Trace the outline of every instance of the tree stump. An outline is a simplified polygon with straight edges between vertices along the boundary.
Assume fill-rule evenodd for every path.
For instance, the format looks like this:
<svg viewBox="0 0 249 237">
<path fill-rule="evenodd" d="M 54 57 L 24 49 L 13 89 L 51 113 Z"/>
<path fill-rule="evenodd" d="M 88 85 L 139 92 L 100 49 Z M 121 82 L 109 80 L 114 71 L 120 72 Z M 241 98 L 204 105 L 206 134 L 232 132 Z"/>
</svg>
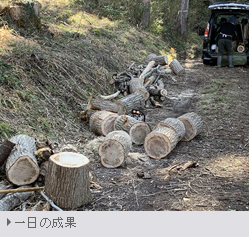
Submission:
<svg viewBox="0 0 249 237">
<path fill-rule="evenodd" d="M 144 140 L 147 135 L 151 132 L 151 130 L 148 124 L 144 122 L 140 121 L 137 120 L 130 116 L 126 115 L 122 115 L 118 117 L 117 118 L 114 123 L 114 129 L 117 130 L 121 130 L 125 131 L 130 135 L 131 139 L 132 142 L 137 145 L 141 145 L 144 144 Z"/>
<path fill-rule="evenodd" d="M 32 3 L 26 2 L 28 3 L 18 2 L 12 2 L 8 7 L 8 11 L 11 18 L 14 23 L 19 27 L 24 27 L 29 28 L 27 27 L 34 26 L 40 28 L 41 26 L 40 15 L 40 11 L 42 7 L 42 5 L 37 1 L 36 1 Z"/>
<path fill-rule="evenodd" d="M 179 62 L 175 59 L 169 64 L 169 66 L 176 75 L 180 75 L 181 74 L 185 71 L 184 69 Z"/>
<path fill-rule="evenodd" d="M 182 139 L 182 141 L 189 141 L 191 140 L 197 135 L 201 132 L 202 125 L 202 121 L 200 117 L 195 113 L 193 112 L 189 112 L 191 113 L 187 113 L 177 118 L 183 122 L 186 130 L 185 136 Z"/>
<path fill-rule="evenodd" d="M 34 154 L 36 153 L 36 148 L 35 139 L 26 135 L 17 135 L 9 140 L 17 145 L 12 150 L 6 162 L 6 174 L 9 181 L 18 186 L 30 184 L 34 182 L 38 177 L 39 173 L 39 166 L 38 166 L 36 158 Z"/>
<path fill-rule="evenodd" d="M 185 136 L 186 130 L 183 122 L 176 118 L 167 118 L 164 120 L 159 122 L 153 130 L 158 127 L 167 127 L 171 128 L 177 133 L 178 137 L 178 141 L 179 141 Z"/>
<path fill-rule="evenodd" d="M 124 131 L 113 131 L 106 136 L 106 140 L 100 145 L 98 151 L 101 161 L 102 165 L 107 168 L 116 168 L 120 166 L 121 166 L 131 149 L 132 144 L 130 136 Z"/>
<path fill-rule="evenodd" d="M 8 157 L 11 151 L 14 147 L 16 144 L 11 141 L 7 139 L 7 140 L 4 141 L 0 146 L 0 168 L 4 163 L 5 161 Z"/>
<path fill-rule="evenodd" d="M 171 128 L 167 127 L 160 126 L 162 127 L 158 127 L 146 136 L 144 146 L 146 152 L 151 158 L 156 159 L 161 159 L 165 157 L 171 152 L 178 142 L 178 137 L 177 133 Z"/>
<path fill-rule="evenodd" d="M 89 165 L 90 161 L 87 157 L 81 154 L 70 152 L 62 152 L 53 155 L 49 158 L 45 182 L 45 191 L 48 197 L 58 206 L 63 209 L 73 209 L 89 203 L 92 199 L 90 191 L 89 170 Z"/>
<path fill-rule="evenodd" d="M 105 136 L 112 131 L 114 131 L 114 122 L 115 120 L 118 116 L 118 114 L 107 111 L 99 111 L 95 113 L 90 117 L 90 119 L 89 126 L 91 131 L 95 133 L 97 135 L 103 135 Z"/>
<path fill-rule="evenodd" d="M 134 109 L 143 109 L 145 104 L 145 102 L 144 95 L 143 95 L 140 93 L 133 93 L 119 100 L 116 100 L 115 102 L 119 108 L 119 114 L 126 114 L 131 112 L 133 108 Z"/>
</svg>

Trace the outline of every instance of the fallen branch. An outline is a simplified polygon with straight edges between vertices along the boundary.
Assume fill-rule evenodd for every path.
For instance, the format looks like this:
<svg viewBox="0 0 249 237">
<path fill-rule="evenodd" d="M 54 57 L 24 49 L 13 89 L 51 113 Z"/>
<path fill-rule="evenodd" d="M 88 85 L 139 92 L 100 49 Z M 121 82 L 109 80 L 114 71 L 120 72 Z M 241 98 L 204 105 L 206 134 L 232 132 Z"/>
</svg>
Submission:
<svg viewBox="0 0 249 237">
<path fill-rule="evenodd" d="M 116 93 L 106 96 L 101 95 L 99 96 L 101 99 L 108 100 L 112 99 L 116 97 L 120 94 L 120 91 L 117 91 Z"/>
<path fill-rule="evenodd" d="M 30 187 L 30 188 L 14 189 L 12 189 L 0 190 L 0 194 L 9 193 L 17 193 L 26 192 L 37 191 L 44 190 L 44 187 Z"/>
</svg>

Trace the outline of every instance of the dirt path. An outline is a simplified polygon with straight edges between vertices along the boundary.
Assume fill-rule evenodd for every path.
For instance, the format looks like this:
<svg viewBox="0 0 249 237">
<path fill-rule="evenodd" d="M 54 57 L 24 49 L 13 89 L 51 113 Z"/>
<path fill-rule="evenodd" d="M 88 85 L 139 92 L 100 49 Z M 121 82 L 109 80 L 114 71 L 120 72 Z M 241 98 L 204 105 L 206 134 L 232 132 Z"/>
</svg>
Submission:
<svg viewBox="0 0 249 237">
<path fill-rule="evenodd" d="M 92 162 L 92 169 L 93 179 L 102 189 L 93 186 L 92 190 L 94 199 L 93 203 L 78 210 L 125 210 L 134 211 L 151 210 L 207 211 L 213 210 L 222 211 L 235 210 L 240 211 L 249 209 L 249 96 L 249 69 L 245 67 L 225 68 L 217 69 L 213 66 L 204 66 L 200 60 L 186 62 L 186 74 L 167 81 L 166 86 L 170 96 L 174 96 L 182 99 L 173 104 L 165 101 L 162 108 L 150 108 L 145 111 L 147 115 L 147 121 L 152 127 L 159 121 L 169 117 L 176 117 L 186 112 L 194 111 L 201 116 L 204 125 L 202 133 L 189 142 L 179 142 L 175 148 L 166 158 L 159 160 L 150 159 L 145 152 L 143 146 L 135 146 L 123 166 L 117 169 L 106 169 L 101 166 L 93 144 L 89 151 L 89 156 Z M 175 168 L 189 161 L 196 161 L 199 166 L 180 171 Z M 138 172 L 143 172 L 149 175 L 148 179 L 138 178 Z"/>
</svg>

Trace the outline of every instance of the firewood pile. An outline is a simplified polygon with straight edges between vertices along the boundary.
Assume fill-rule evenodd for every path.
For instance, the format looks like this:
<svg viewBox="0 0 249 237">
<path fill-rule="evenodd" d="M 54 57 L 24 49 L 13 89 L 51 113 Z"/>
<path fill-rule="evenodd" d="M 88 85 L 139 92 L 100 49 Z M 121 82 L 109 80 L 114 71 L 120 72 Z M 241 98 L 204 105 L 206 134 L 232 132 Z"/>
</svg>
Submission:
<svg viewBox="0 0 249 237">
<path fill-rule="evenodd" d="M 139 145 L 143 145 L 146 152 L 150 158 L 157 159 L 165 158 L 176 146 L 179 141 L 190 141 L 201 132 L 202 120 L 196 113 L 192 112 L 183 114 L 177 118 L 168 118 L 159 122 L 153 129 L 145 120 L 145 115 L 142 111 L 149 101 L 153 106 L 157 106 L 155 99 L 162 101 L 166 98 L 170 100 L 171 98 L 167 97 L 167 91 L 164 87 L 163 78 L 169 75 L 181 75 L 185 70 L 175 58 L 171 63 L 167 69 L 168 59 L 166 55 L 157 56 L 153 54 L 147 56 L 147 66 L 140 65 L 136 67 L 134 64 L 130 65 L 127 72 L 123 72 L 119 74 L 114 74 L 113 82 L 118 90 L 115 94 L 108 96 L 91 97 L 85 110 L 81 112 L 80 118 L 85 121 L 89 121 L 89 127 L 92 132 L 99 136 L 106 136 L 106 140 L 100 145 L 98 151 L 102 165 L 108 168 L 116 168 L 122 165 L 132 144 Z M 120 93 L 124 95 L 119 99 L 115 99 Z"/>
</svg>

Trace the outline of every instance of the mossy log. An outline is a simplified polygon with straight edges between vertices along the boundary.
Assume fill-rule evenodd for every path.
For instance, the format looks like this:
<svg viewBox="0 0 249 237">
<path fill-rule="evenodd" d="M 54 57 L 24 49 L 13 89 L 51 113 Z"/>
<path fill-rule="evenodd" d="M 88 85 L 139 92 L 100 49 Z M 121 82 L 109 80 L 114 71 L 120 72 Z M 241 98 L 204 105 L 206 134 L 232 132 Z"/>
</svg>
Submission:
<svg viewBox="0 0 249 237">
<path fill-rule="evenodd" d="M 202 124 L 203 124 L 201 119 L 196 113 L 192 112 L 188 113 L 187 113 L 177 118 L 181 121 L 182 121 L 185 127 L 186 131 L 185 135 L 182 139 L 182 141 L 189 141 L 193 139 L 194 137 L 200 133 L 202 128 Z"/>
<path fill-rule="evenodd" d="M 125 131 L 130 135 L 131 139 L 132 142 L 137 145 L 141 145 L 144 144 L 144 140 L 147 135 L 151 132 L 150 126 L 146 123 L 141 121 L 139 121 L 132 117 L 127 115 L 122 115 L 118 117 L 117 118 L 114 123 L 114 129 L 117 130 L 121 130 Z"/>
<path fill-rule="evenodd" d="M 53 155 L 49 158 L 45 182 L 45 192 L 50 199 L 58 206 L 63 209 L 70 210 L 81 206 L 87 204 L 91 202 L 92 198 L 90 190 L 89 171 L 89 164 L 90 162 L 88 158 L 82 154 L 70 152 L 62 152 Z"/>
<path fill-rule="evenodd" d="M 37 150 L 36 149 L 35 139 L 27 135 L 20 134 L 22 135 L 18 135 L 11 138 L 10 141 L 16 144 L 16 146 L 12 150 L 6 161 L 6 174 L 9 181 L 14 184 L 19 186 L 33 183 L 38 177 L 39 173 L 39 166 L 38 166 L 36 158 L 34 154 L 35 154 Z"/>
<path fill-rule="evenodd" d="M 156 159 L 161 159 L 165 157 L 171 152 L 178 142 L 178 136 L 177 134 L 172 128 L 168 127 L 167 127 L 162 126 L 158 127 L 146 136 L 144 144 L 144 147 L 146 152 L 151 158 Z"/>
<path fill-rule="evenodd" d="M 106 136 L 106 140 L 100 145 L 98 151 L 101 161 L 102 165 L 107 168 L 116 168 L 122 165 L 124 161 L 131 149 L 132 144 L 131 139 L 128 133 L 124 131 L 113 131 Z"/>
<path fill-rule="evenodd" d="M 118 114 L 107 111 L 97 111 L 97 112 L 93 114 L 90 118 L 89 127 L 90 127 L 90 131 L 94 132 L 97 135 L 103 135 L 105 136 L 112 131 L 114 131 L 114 122 L 115 120 L 118 116 Z"/>
</svg>

